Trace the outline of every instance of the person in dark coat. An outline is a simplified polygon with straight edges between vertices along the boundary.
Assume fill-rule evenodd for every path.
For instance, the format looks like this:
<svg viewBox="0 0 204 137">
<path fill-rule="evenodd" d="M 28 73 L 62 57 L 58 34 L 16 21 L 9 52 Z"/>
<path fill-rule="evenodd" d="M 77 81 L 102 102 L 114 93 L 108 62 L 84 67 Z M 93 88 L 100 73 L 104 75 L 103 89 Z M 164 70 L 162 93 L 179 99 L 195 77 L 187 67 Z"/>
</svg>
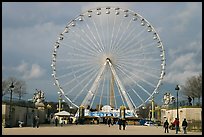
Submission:
<svg viewBox="0 0 204 137">
<path fill-rule="evenodd" d="M 122 123 L 122 119 L 121 118 L 118 120 L 119 130 L 121 130 Z"/>
<path fill-rule="evenodd" d="M 166 132 L 169 133 L 168 127 L 169 129 L 169 124 L 167 120 L 164 122 L 165 134 Z"/>
<path fill-rule="evenodd" d="M 111 118 L 108 118 L 108 125 L 110 128 L 111 122 Z"/>
<path fill-rule="evenodd" d="M 126 124 L 126 120 L 124 119 L 122 119 L 123 130 L 125 130 Z"/>
<path fill-rule="evenodd" d="M 35 120 L 36 118 L 36 127 L 39 128 L 39 116 L 36 116 Z"/>
<path fill-rule="evenodd" d="M 188 125 L 185 117 L 182 123 L 182 127 L 183 127 L 184 134 L 188 134 L 187 133 L 186 129 Z"/>
<path fill-rule="evenodd" d="M 36 124 L 36 119 L 34 115 L 33 120 L 33 128 L 35 128 Z"/>
<path fill-rule="evenodd" d="M 58 119 L 59 118 L 55 117 L 55 126 L 59 125 L 58 124 Z"/>
</svg>

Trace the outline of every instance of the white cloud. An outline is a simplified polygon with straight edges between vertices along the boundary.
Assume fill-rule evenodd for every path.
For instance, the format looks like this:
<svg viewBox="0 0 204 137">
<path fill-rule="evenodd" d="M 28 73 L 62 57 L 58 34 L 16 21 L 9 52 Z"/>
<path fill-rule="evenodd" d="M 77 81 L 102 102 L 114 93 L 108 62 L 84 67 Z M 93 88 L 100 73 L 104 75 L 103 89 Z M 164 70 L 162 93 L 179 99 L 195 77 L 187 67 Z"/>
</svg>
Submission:
<svg viewBox="0 0 204 137">
<path fill-rule="evenodd" d="M 176 58 L 174 62 L 168 67 L 171 69 L 176 69 L 174 68 L 179 69 L 185 68 L 184 67 L 185 65 L 192 62 L 195 55 L 193 54 L 195 53 L 189 53 L 187 54 L 181 55 L 181 56 Z"/>
<path fill-rule="evenodd" d="M 179 82 L 179 85 L 184 85 L 187 79 L 188 78 L 194 76 L 196 76 L 201 73 L 193 71 L 191 71 L 187 70 L 182 72 L 172 71 L 168 73 L 167 72 L 166 78 L 165 76 L 164 81 L 170 83 L 174 84 L 178 84 Z"/>
<path fill-rule="evenodd" d="M 21 77 L 27 80 L 29 79 L 33 79 L 40 78 L 45 72 L 46 71 L 37 64 L 32 64 L 30 69 L 29 67 L 29 64 L 23 61 L 20 65 L 15 68 L 13 68 L 23 76 Z"/>
<path fill-rule="evenodd" d="M 172 18 L 175 22 L 176 25 L 174 26 L 174 30 L 178 32 L 178 31 L 182 31 L 186 30 L 187 27 L 192 20 L 193 20 L 194 16 L 196 16 L 196 15 L 199 10 L 197 9 L 200 9 L 200 4 L 202 5 L 202 3 L 198 3 L 189 2 L 191 3 L 186 3 L 186 7 L 181 10 L 178 11 L 176 15 L 175 13 L 174 16 Z"/>
<path fill-rule="evenodd" d="M 23 61 L 17 68 L 16 66 L 16 70 L 21 73 L 26 72 L 28 69 L 28 64 Z"/>
<path fill-rule="evenodd" d="M 32 67 L 28 76 L 27 75 L 27 79 L 38 78 L 42 76 L 44 72 L 44 70 L 37 64 L 32 64 Z"/>
<path fill-rule="evenodd" d="M 179 83 L 184 84 L 187 78 L 197 75 L 202 72 L 202 62 L 198 62 L 196 59 L 197 56 L 196 52 L 192 52 L 192 53 L 181 54 L 179 57 L 178 55 L 174 57 L 174 60 L 172 59 L 173 62 L 167 67 L 167 71 L 164 80 L 165 81 L 169 83 Z"/>
</svg>

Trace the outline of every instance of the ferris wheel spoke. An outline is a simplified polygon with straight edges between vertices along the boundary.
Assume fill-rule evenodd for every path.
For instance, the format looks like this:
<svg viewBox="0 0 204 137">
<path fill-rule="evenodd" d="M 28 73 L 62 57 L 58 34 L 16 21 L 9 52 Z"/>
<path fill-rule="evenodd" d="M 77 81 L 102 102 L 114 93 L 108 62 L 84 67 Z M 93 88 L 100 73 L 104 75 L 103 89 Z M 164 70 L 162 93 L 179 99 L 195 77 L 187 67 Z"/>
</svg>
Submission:
<svg viewBox="0 0 204 137">
<path fill-rule="evenodd" d="M 84 66 L 85 67 L 89 65 L 93 65 L 89 62 L 82 62 L 84 63 L 76 64 L 72 64 L 71 66 L 69 65 L 65 66 L 67 67 L 59 68 L 58 71 L 61 70 L 69 70 L 73 68 L 83 67 Z M 64 61 L 63 63 L 65 64 Z M 70 63 L 69 61 L 68 63 Z"/>
<path fill-rule="evenodd" d="M 132 64 L 133 63 L 129 61 L 125 61 L 125 64 L 124 62 L 120 62 L 120 64 L 128 65 L 132 65 L 132 66 L 136 67 L 140 66 L 138 67 L 144 67 L 142 68 L 153 70 L 160 71 L 161 69 L 151 67 L 145 66 L 147 65 L 142 65 L 138 63 Z"/>
<path fill-rule="evenodd" d="M 72 56 L 77 59 L 81 59 L 82 58 L 87 60 L 91 60 L 94 58 L 92 57 L 91 57 L 85 54 L 86 53 L 83 54 L 84 51 L 80 51 L 81 53 L 81 54 L 78 52 L 73 53 L 69 53 L 65 54 L 69 57 L 73 57 Z M 76 49 L 75 51 L 77 51 Z"/>
<path fill-rule="evenodd" d="M 141 71 L 137 69 L 135 69 L 135 72 L 140 72 L 137 74 L 143 74 L 147 76 L 150 76 L 152 78 L 158 79 L 158 76 L 153 73 L 154 72 L 150 73 L 149 72 L 150 70 L 143 72 L 145 71 Z M 121 67 L 127 68 L 127 65 L 126 67 L 120 64 L 121 65 L 117 65 L 117 67 L 123 68 Z M 130 67 L 129 65 L 130 70 L 132 67 L 130 69 Z M 157 72 L 157 74 L 158 74 L 158 73 Z"/>
<path fill-rule="evenodd" d="M 111 36 L 110 45 L 110 52 L 112 52 L 113 48 L 113 44 L 112 46 L 114 33 L 115 28 L 116 16 L 114 16 L 114 22 L 112 28 Z"/>
<path fill-rule="evenodd" d="M 118 50 L 120 51 L 116 51 L 120 54 L 122 54 L 127 55 L 128 53 L 129 52 L 133 50 L 137 50 L 142 48 L 134 48 L 137 47 L 135 46 L 139 46 L 139 42 L 140 43 L 144 41 L 146 39 L 144 38 L 140 38 L 140 40 L 135 41 L 137 42 L 133 41 L 131 41 L 133 42 L 129 41 L 125 44 L 126 48 L 122 48 Z M 134 45 L 134 46 L 136 47 L 133 47 L 131 47 Z M 141 44 L 140 45 L 142 47 Z"/>
<path fill-rule="evenodd" d="M 86 67 L 82 68 L 78 69 L 78 70 L 73 72 L 74 74 L 74 76 L 75 78 L 71 80 L 70 81 L 65 83 L 66 84 L 62 84 L 63 88 L 64 87 L 74 81 L 76 78 L 75 74 L 79 72 L 84 72 L 81 70 L 89 70 L 90 68 L 90 66 L 87 67 L 85 68 Z"/>
<path fill-rule="evenodd" d="M 121 29 L 121 27 L 122 23 L 123 25 L 124 19 L 123 17 L 122 20 L 118 28 L 118 30 L 116 34 L 115 40 L 113 42 L 113 47 L 114 45 L 113 52 L 117 50 L 116 49 L 117 47 L 115 45 L 119 36 L 118 35 Z"/>
<path fill-rule="evenodd" d="M 136 95 L 141 101 L 143 104 L 145 102 L 135 90 L 134 87 L 133 87 L 128 83 L 127 82 L 127 86 L 131 87 L 130 88 Z M 129 93 L 128 91 L 127 93 Z M 131 96 L 130 98 L 132 98 Z M 134 104 L 136 103 L 132 103 Z M 137 105 L 135 105 L 135 106 L 136 106 Z"/>
<path fill-rule="evenodd" d="M 96 40 L 94 41 L 98 44 L 94 44 L 95 48 L 99 50 L 99 52 L 100 52 L 104 51 L 99 47 L 101 47 L 98 41 L 95 36 L 95 33 L 94 35 L 89 25 L 85 20 L 84 18 L 84 20 L 86 24 L 86 26 L 90 32 L 93 38 L 93 40 Z M 91 38 L 90 39 L 91 41 Z M 93 42 L 93 43 L 94 43 L 95 42 Z"/>
<path fill-rule="evenodd" d="M 116 67 L 122 71 L 123 70 L 127 72 L 128 73 L 130 73 L 130 76 L 135 76 L 135 77 L 140 79 L 141 80 L 154 88 L 157 86 L 155 85 L 154 84 L 149 82 L 143 78 L 142 78 L 138 75 L 136 75 L 133 73 L 127 70 L 128 66 L 127 65 L 125 69 L 124 66 L 122 70 L 121 66 L 118 66 Z M 139 74 L 141 74 L 140 72 Z M 143 74 L 145 74 L 144 72 Z"/>
<path fill-rule="evenodd" d="M 86 76 L 88 77 L 91 76 L 91 75 L 94 71 L 93 72 L 94 68 L 90 69 L 91 70 L 87 69 L 89 70 L 84 73 L 80 74 L 81 75 L 75 78 L 78 79 L 82 77 L 85 77 L 84 79 L 86 79 Z M 67 94 L 71 93 L 73 90 L 74 89 L 80 85 L 81 85 L 82 82 L 84 82 L 84 80 L 80 80 L 82 81 L 78 82 L 78 84 L 74 86 L 73 87 Z M 96 69 L 95 72 L 97 71 Z M 92 73 L 91 74 L 91 72 L 92 72 Z M 87 74 L 88 74 L 89 75 L 87 75 Z"/>
<path fill-rule="evenodd" d="M 124 74 L 131 80 L 132 80 L 133 84 L 134 83 L 146 93 L 150 96 L 152 95 L 142 86 L 133 79 L 131 79 L 133 78 L 128 75 L 126 74 L 128 73 L 126 73 L 122 70 L 119 68 L 120 71 Z"/>
<path fill-rule="evenodd" d="M 84 28 L 79 27 L 79 28 L 76 29 L 81 32 L 78 33 L 80 34 L 80 38 L 85 38 L 82 40 L 85 40 L 87 44 L 88 46 L 89 44 L 89 48 L 90 48 L 94 51 L 98 53 L 100 53 L 100 52 L 99 48 L 98 50 L 96 45 L 90 37 L 89 37 L 84 29 Z M 75 34 L 77 34 L 76 32 Z"/>
<path fill-rule="evenodd" d="M 96 50 L 92 47 L 86 39 L 85 37 L 85 40 L 83 34 L 82 37 L 80 32 L 78 35 L 77 31 L 71 29 L 70 31 L 74 34 L 73 35 L 72 37 L 76 36 L 78 39 L 78 41 L 77 41 L 73 38 L 68 41 L 68 43 L 69 43 L 71 44 L 67 46 L 71 46 L 69 47 L 73 48 L 73 45 L 80 46 L 78 47 L 82 49 L 80 50 L 84 50 L 88 52 L 86 53 L 92 53 L 95 57 L 97 54 Z M 67 38 L 67 36 L 64 37 Z M 85 45 L 87 46 L 84 46 Z"/>
<path fill-rule="evenodd" d="M 102 43 L 101 34 L 99 34 L 99 30 L 98 25 L 95 25 L 100 23 L 96 23 L 94 18 L 93 20 L 91 20 L 93 21 L 94 26 L 96 30 L 97 35 L 100 42 L 99 46 L 100 46 L 101 51 L 104 51 L 103 46 L 104 48 L 104 44 Z"/>
<path fill-rule="evenodd" d="M 115 50 L 122 48 L 120 47 L 124 45 L 120 43 L 124 43 L 122 42 L 126 43 L 126 39 L 124 37 L 124 34 L 126 34 L 129 28 L 130 24 L 132 20 L 133 19 L 130 19 L 126 27 L 127 28 L 124 28 L 119 40 L 117 42 L 115 45 L 116 49 Z M 125 39 L 122 40 L 123 37 Z M 125 37 L 127 37 L 126 35 Z"/>
<path fill-rule="evenodd" d="M 152 55 L 159 56 L 157 55 L 161 52 L 159 50 L 155 51 L 157 50 L 147 51 L 141 51 L 145 49 L 131 49 L 130 51 L 121 53 L 121 56 L 118 58 L 123 58 L 121 59 L 125 58 L 129 58 L 130 57 L 131 58 L 136 57 L 140 55 L 146 55 L 148 57 L 150 55 L 154 56 Z M 134 53 L 134 55 L 130 55 L 133 54 Z"/>
<path fill-rule="evenodd" d="M 127 95 L 132 104 L 134 109 L 138 107 L 137 106 L 134 102 L 132 98 L 127 91 Z"/>
<path fill-rule="evenodd" d="M 96 95 L 98 91 L 99 85 L 99 83 L 96 88 L 96 92 L 94 94 L 92 98 L 92 100 L 90 104 L 90 108 L 92 108 Z"/>
<path fill-rule="evenodd" d="M 130 55 L 130 53 L 135 52 L 139 51 L 137 52 L 141 53 L 141 50 L 145 50 L 145 51 L 150 49 L 148 48 L 153 48 L 154 45 L 155 47 L 155 43 L 154 42 L 150 42 L 146 44 L 142 44 L 141 42 L 142 42 L 146 39 L 145 38 L 141 39 L 142 40 L 135 42 L 137 43 L 132 43 L 133 46 L 134 44 L 137 45 L 138 48 L 133 47 L 130 45 L 128 45 L 128 48 L 124 49 L 120 48 L 122 49 L 119 51 L 118 50 L 119 54 L 125 55 L 123 56 Z"/>
<path fill-rule="evenodd" d="M 80 87 L 83 82 L 87 80 L 88 81 L 86 85 L 82 87 L 82 88 L 78 94 L 74 97 L 73 96 L 73 101 L 76 101 L 81 94 L 84 94 L 82 93 L 88 91 L 87 87 L 96 75 L 97 73 L 96 74 L 97 70 L 94 71 L 89 71 L 92 72 L 88 74 L 90 75 L 85 76 L 82 81 L 81 81 L 74 87 Z M 76 91 L 77 90 L 73 91 L 73 87 L 67 94 L 67 95 L 71 95 L 72 93 Z"/>
<path fill-rule="evenodd" d="M 126 60 L 133 62 L 138 61 L 142 61 L 146 62 L 153 61 L 154 62 L 155 61 L 159 62 L 157 61 L 161 61 L 161 58 L 155 58 L 151 59 L 120 59 L 120 61 L 128 61 Z"/>
<path fill-rule="evenodd" d="M 138 40 L 134 40 L 140 36 L 146 31 L 144 27 L 143 30 L 138 33 L 136 34 L 138 35 L 133 35 L 130 40 L 126 43 L 124 44 L 123 48 L 120 48 L 120 51 L 123 51 L 124 49 L 124 52 L 128 50 L 130 50 L 128 49 L 133 47 L 131 46 L 134 46 L 141 42 L 145 40 L 145 38 L 140 39 L 142 38 L 140 38 L 139 42 Z M 134 42 L 137 41 L 136 43 Z"/>
<path fill-rule="evenodd" d="M 86 59 L 82 59 L 77 58 L 73 59 L 58 59 L 58 61 L 63 62 L 69 62 L 73 61 L 78 62 L 90 62 Z"/>
<path fill-rule="evenodd" d="M 83 92 L 84 90 L 84 92 L 89 90 L 87 89 L 89 84 L 94 81 L 94 79 L 97 75 L 97 70 L 96 70 L 92 72 L 92 75 L 88 75 L 85 79 L 89 80 L 88 81 L 86 84 L 81 90 L 75 97 L 74 99 L 73 97 L 73 101 L 76 101 L 78 98 Z M 95 75 L 94 76 L 94 74 L 95 74 Z M 86 90 L 85 91 L 85 89 L 86 89 Z"/>
<path fill-rule="evenodd" d="M 80 41 L 76 41 L 74 38 L 68 42 L 71 42 L 73 40 L 75 43 L 73 45 L 77 44 L 78 45 L 83 49 L 84 47 L 86 51 L 87 49 L 89 53 L 90 52 L 94 54 L 94 56 L 98 54 L 96 53 L 98 53 L 96 49 L 95 50 L 91 44 L 88 44 L 90 43 L 86 40 L 85 35 L 81 35 L 82 30 L 80 30 L 79 34 L 73 30 L 71 28 L 71 32 L 73 32 L 73 35 L 77 37 Z M 83 44 L 79 43 L 82 42 L 83 42 Z M 87 46 L 82 46 L 85 45 Z"/>
<path fill-rule="evenodd" d="M 88 48 L 80 43 L 81 42 L 77 42 L 76 40 L 70 40 L 69 43 L 71 44 L 66 44 L 62 43 L 63 46 L 73 48 L 72 44 L 73 45 L 76 45 L 80 47 L 81 48 L 76 49 L 80 52 L 85 54 L 83 55 L 87 55 L 91 57 L 95 57 L 97 54 L 93 51 Z M 77 53 L 77 56 L 78 55 L 81 53 Z M 76 53 L 72 53 L 72 54 L 76 54 Z M 73 43 L 71 42 L 73 41 Z"/>
<path fill-rule="evenodd" d="M 129 52 L 130 54 L 124 55 L 122 53 L 120 57 L 118 57 L 118 61 L 133 61 L 133 63 L 135 59 L 135 61 L 137 60 L 141 60 L 146 61 L 150 60 L 155 61 L 153 60 L 157 61 L 161 61 L 162 60 L 160 56 L 160 58 L 158 58 L 158 53 L 160 52 L 156 51 L 149 52 L 145 52 L 139 51 L 141 52 L 137 52 L 131 51 L 133 52 Z M 134 53 L 134 55 L 130 55 L 131 53 Z"/>
</svg>

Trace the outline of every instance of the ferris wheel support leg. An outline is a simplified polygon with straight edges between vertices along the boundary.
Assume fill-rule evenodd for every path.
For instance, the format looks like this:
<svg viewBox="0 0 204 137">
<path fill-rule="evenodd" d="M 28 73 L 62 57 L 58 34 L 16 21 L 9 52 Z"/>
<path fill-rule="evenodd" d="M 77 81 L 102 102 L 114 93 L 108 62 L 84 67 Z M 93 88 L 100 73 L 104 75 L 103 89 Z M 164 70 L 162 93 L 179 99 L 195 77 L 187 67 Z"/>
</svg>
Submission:
<svg viewBox="0 0 204 137">
<path fill-rule="evenodd" d="M 90 104 L 93 97 L 96 91 L 96 89 L 103 74 L 105 67 L 107 63 L 108 62 L 105 62 L 99 73 L 96 78 L 93 84 L 88 93 L 81 104 L 81 106 L 84 106 L 85 108 Z"/>
<path fill-rule="evenodd" d="M 121 82 L 118 77 L 115 70 L 112 65 L 111 61 L 108 57 L 107 60 L 107 61 L 115 78 L 118 84 L 120 89 L 121 89 L 121 92 L 126 101 L 128 106 L 131 111 L 132 109 L 134 114 L 137 118 L 138 117 L 135 110 L 133 105 L 127 95 L 125 89 L 121 83 Z"/>
</svg>

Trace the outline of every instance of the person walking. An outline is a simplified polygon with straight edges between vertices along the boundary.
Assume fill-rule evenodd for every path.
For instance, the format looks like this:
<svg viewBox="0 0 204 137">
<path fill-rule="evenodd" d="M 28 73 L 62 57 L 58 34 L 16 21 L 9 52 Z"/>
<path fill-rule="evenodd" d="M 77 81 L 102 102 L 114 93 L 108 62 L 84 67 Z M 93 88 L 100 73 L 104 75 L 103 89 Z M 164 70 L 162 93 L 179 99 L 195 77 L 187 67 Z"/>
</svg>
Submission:
<svg viewBox="0 0 204 137">
<path fill-rule="evenodd" d="M 120 117 L 118 121 L 119 129 L 120 131 L 121 129 L 122 123 L 122 119 Z"/>
<path fill-rule="evenodd" d="M 178 134 L 179 128 L 179 119 L 177 118 L 175 118 L 174 124 L 174 126 L 175 124 L 176 134 Z"/>
<path fill-rule="evenodd" d="M 108 118 L 108 125 L 110 128 L 111 122 L 111 118 Z"/>
<path fill-rule="evenodd" d="M 35 128 L 36 124 L 36 119 L 34 115 L 33 120 L 33 128 Z"/>
<path fill-rule="evenodd" d="M 126 120 L 124 119 L 122 120 L 123 130 L 125 130 L 126 124 Z"/>
<path fill-rule="evenodd" d="M 186 129 L 188 124 L 187 123 L 186 119 L 185 117 L 182 123 L 183 130 L 184 134 L 188 134 L 187 133 Z"/>
<path fill-rule="evenodd" d="M 58 119 L 59 118 L 55 117 L 55 124 L 56 128 L 58 124 Z"/>
<path fill-rule="evenodd" d="M 165 134 L 166 132 L 169 133 L 168 127 L 169 129 L 169 124 L 167 120 L 164 122 Z"/>
<path fill-rule="evenodd" d="M 36 116 L 35 120 L 36 118 L 36 127 L 39 128 L 39 116 Z"/>
</svg>

